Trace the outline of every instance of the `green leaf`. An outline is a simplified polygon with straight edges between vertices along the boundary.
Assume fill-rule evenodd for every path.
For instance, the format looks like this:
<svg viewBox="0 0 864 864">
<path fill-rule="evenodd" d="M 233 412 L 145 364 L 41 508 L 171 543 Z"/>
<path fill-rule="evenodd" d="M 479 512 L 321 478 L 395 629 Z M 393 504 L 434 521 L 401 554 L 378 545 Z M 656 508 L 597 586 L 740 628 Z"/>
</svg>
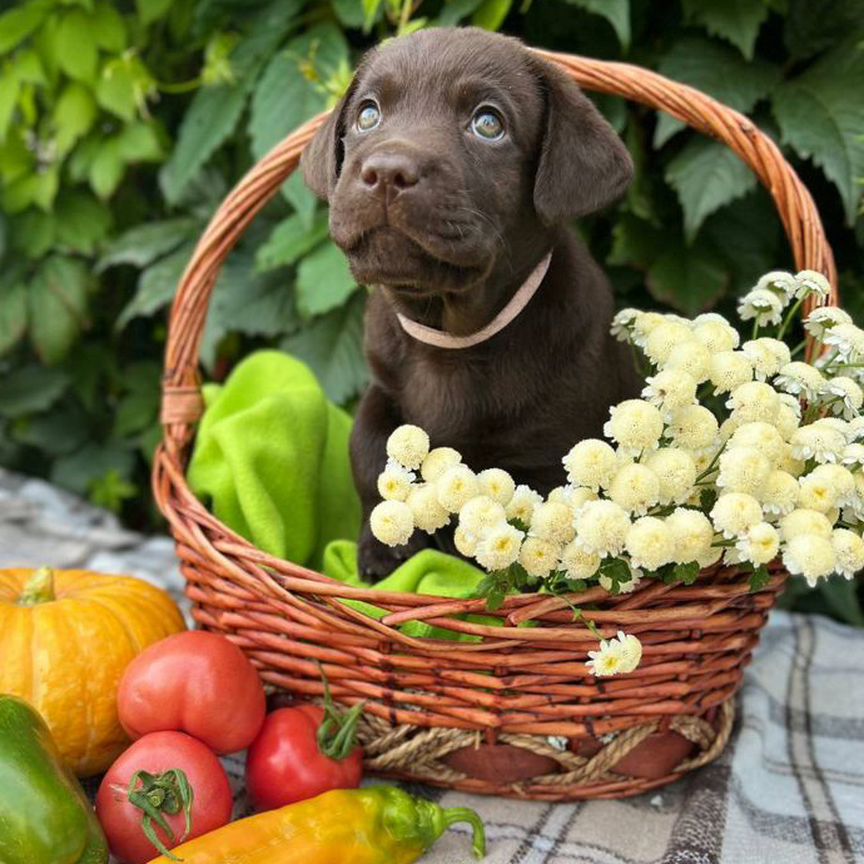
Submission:
<svg viewBox="0 0 864 864">
<path fill-rule="evenodd" d="M 88 500 L 95 506 L 119 515 L 125 501 L 135 498 L 139 491 L 138 486 L 121 476 L 118 470 L 112 468 L 102 477 L 97 478 L 90 482 Z"/>
<path fill-rule="evenodd" d="M 691 317 L 713 306 L 722 295 L 728 285 L 728 275 L 719 254 L 709 247 L 698 244 L 694 246 L 684 246 L 664 252 L 651 266 L 647 275 L 647 288 L 654 298 Z"/>
<path fill-rule="evenodd" d="M 800 60 L 810 58 L 838 45 L 852 33 L 861 32 L 864 19 L 864 0 L 791 0 L 784 24 L 784 42 L 793 60 Z"/>
<path fill-rule="evenodd" d="M 12 427 L 12 438 L 22 444 L 37 448 L 53 457 L 64 455 L 70 453 L 84 445 L 91 436 L 87 414 L 71 399 L 42 413 L 30 415 L 17 419 Z"/>
<path fill-rule="evenodd" d="M 666 181 L 675 189 L 684 212 L 685 237 L 691 243 L 702 223 L 707 216 L 753 189 L 757 182 L 754 174 L 738 157 L 732 150 L 716 141 L 700 137 L 690 140 L 668 165 L 665 172 Z"/>
<path fill-rule="evenodd" d="M 160 365 L 154 362 L 141 362 L 130 365 L 123 370 L 123 380 L 125 392 L 118 403 L 115 417 L 114 434 L 120 437 L 129 437 L 145 430 L 157 419 L 161 395 L 160 386 L 162 369 Z"/>
<path fill-rule="evenodd" d="M 16 54 L 12 67 L 14 71 L 14 74 L 20 83 L 28 83 L 40 86 L 48 86 L 46 75 L 42 62 L 37 53 L 32 50 L 19 50 Z"/>
<path fill-rule="evenodd" d="M 700 572 L 700 566 L 696 561 L 684 564 L 679 564 L 675 566 L 674 573 L 677 581 L 686 585 L 692 585 L 696 580 Z"/>
<path fill-rule="evenodd" d="M 764 0 L 682 0 L 685 16 L 689 22 L 701 25 L 711 34 L 723 38 L 735 45 L 748 60 L 752 58 L 755 44 L 761 25 L 768 15 L 768 8 Z"/>
<path fill-rule="evenodd" d="M 630 0 L 566 0 L 572 5 L 578 6 L 589 12 L 602 16 L 611 24 L 618 38 L 622 48 L 625 52 L 629 49 L 631 36 L 630 17 Z"/>
<path fill-rule="evenodd" d="M 125 162 L 118 148 L 116 138 L 111 138 L 100 143 L 90 164 L 87 174 L 92 190 L 103 200 L 109 198 L 114 192 L 122 179 L 125 167 Z"/>
<path fill-rule="evenodd" d="M 782 140 L 803 157 L 812 159 L 836 186 L 842 199 L 848 226 L 854 224 L 862 192 L 861 179 L 864 174 L 864 54 L 856 37 L 823 57 L 802 75 L 779 87 L 773 98 L 773 111 L 781 130 Z"/>
<path fill-rule="evenodd" d="M 120 155 L 126 164 L 151 161 L 159 161 L 163 154 L 155 124 L 146 122 L 134 122 L 125 126 L 116 139 L 117 148 Z"/>
<path fill-rule="evenodd" d="M 55 244 L 56 227 L 53 214 L 30 208 L 18 216 L 11 222 L 11 245 L 14 250 L 32 259 L 43 257 Z"/>
<path fill-rule="evenodd" d="M 194 243 L 186 242 L 182 246 L 149 267 L 141 274 L 135 295 L 118 316 L 115 327 L 121 331 L 134 317 L 150 315 L 163 308 L 171 302 L 194 247 Z"/>
<path fill-rule="evenodd" d="M 249 127 L 253 154 L 259 159 L 294 129 L 327 107 L 328 94 L 318 81 L 310 80 L 306 66 L 311 61 L 320 80 L 326 80 L 348 61 L 348 47 L 342 32 L 331 24 L 317 25 L 293 40 L 270 60 L 253 95 Z"/>
<path fill-rule="evenodd" d="M 854 580 L 848 580 L 835 577 L 820 582 L 819 591 L 830 611 L 840 620 L 857 627 L 864 627 L 864 613 L 858 595 L 858 583 Z"/>
<path fill-rule="evenodd" d="M 61 249 L 86 255 L 92 255 L 107 235 L 112 223 L 111 212 L 102 204 L 85 192 L 71 191 L 60 195 L 54 210 L 56 238 L 57 245 Z"/>
<path fill-rule="evenodd" d="M 30 35 L 44 20 L 50 8 L 47 3 L 37 3 L 31 2 L 19 6 L 3 13 L 0 17 L 0 55 L 5 54 L 14 48 Z"/>
<path fill-rule="evenodd" d="M 331 241 L 324 242 L 300 262 L 297 272 L 297 307 L 301 317 L 307 320 L 342 305 L 357 289 L 344 255 Z"/>
<path fill-rule="evenodd" d="M 21 339 L 26 331 L 27 323 L 27 303 L 25 286 L 18 281 L 8 285 L 4 280 L 0 280 L 0 357 L 10 351 Z"/>
<path fill-rule="evenodd" d="M 74 9 L 65 14 L 59 23 L 54 40 L 57 63 L 64 72 L 72 78 L 88 83 L 93 83 L 96 78 L 98 58 L 98 50 L 93 31 L 91 17 L 79 9 Z"/>
<path fill-rule="evenodd" d="M 7 67 L 0 77 L 0 141 L 5 141 L 19 97 L 19 82 L 12 68 Z"/>
<path fill-rule="evenodd" d="M 95 5 L 94 12 L 91 18 L 92 33 L 97 45 L 106 51 L 119 54 L 126 46 L 126 36 L 125 27 L 122 16 L 110 2 L 100 2 Z"/>
<path fill-rule="evenodd" d="M 368 382 L 369 376 L 362 349 L 363 333 L 363 312 L 365 305 L 365 294 L 358 292 L 343 307 L 317 319 L 308 327 L 281 343 L 282 349 L 296 356 L 308 364 L 318 378 L 329 398 L 338 404 L 345 404 L 361 392 Z"/>
<path fill-rule="evenodd" d="M 47 211 L 51 209 L 59 187 L 59 170 L 56 164 L 47 169 L 23 176 L 8 184 L 3 191 L 3 207 L 9 213 L 18 213 L 33 205 Z"/>
<path fill-rule="evenodd" d="M 166 16 L 171 8 L 173 0 L 135 0 L 136 7 L 143 24 L 147 25 Z"/>
<path fill-rule="evenodd" d="M 128 443 L 114 440 L 102 443 L 90 442 L 80 449 L 71 454 L 63 456 L 55 461 L 50 472 L 50 482 L 83 496 L 92 490 L 93 485 L 113 472 L 122 477 L 126 478 L 130 476 L 134 465 L 135 454 Z"/>
<path fill-rule="evenodd" d="M 768 584 L 770 580 L 770 573 L 768 569 L 765 565 L 762 565 L 752 571 L 750 578 L 750 592 L 757 592 L 763 590 Z"/>
<path fill-rule="evenodd" d="M 311 228 L 307 226 L 299 214 L 295 214 L 282 221 L 276 226 L 265 244 L 260 247 L 256 256 L 256 268 L 260 273 L 293 264 L 325 239 L 328 234 L 328 220 L 326 212 L 319 212 Z"/>
<path fill-rule="evenodd" d="M 446 0 L 445 6 L 439 14 L 437 21 L 437 26 L 446 27 L 454 26 L 471 14 L 479 7 L 483 0 Z"/>
<path fill-rule="evenodd" d="M 311 229 L 314 222 L 318 205 L 318 199 L 306 185 L 301 171 L 297 170 L 283 185 L 280 191 L 292 206 L 307 229 Z"/>
<path fill-rule="evenodd" d="M 699 37 L 687 36 L 676 41 L 668 52 L 659 61 L 658 70 L 661 74 L 694 87 L 739 111 L 747 113 L 762 99 L 766 98 L 781 79 L 781 69 L 758 59 L 746 64 L 734 50 L 715 41 Z M 655 147 L 659 147 L 686 125 L 666 114 L 659 113 L 653 141 Z"/>
<path fill-rule="evenodd" d="M 178 218 L 134 226 L 112 241 L 98 262 L 95 272 L 102 272 L 108 268 L 120 264 L 127 264 L 139 268 L 147 267 L 157 259 L 176 249 L 179 245 L 194 238 L 200 226 L 197 220 L 187 217 Z"/>
<path fill-rule="evenodd" d="M 668 236 L 660 227 L 656 227 L 644 220 L 633 215 L 625 213 L 618 218 L 613 229 L 613 240 L 611 249 L 606 262 L 611 265 L 645 267 L 655 260 L 668 244 Z"/>
<path fill-rule="evenodd" d="M 0 415 L 14 419 L 32 413 L 49 409 L 63 394 L 68 389 L 69 381 L 67 374 L 59 370 L 31 364 L 13 370 L 0 377 Z"/>
<path fill-rule="evenodd" d="M 97 107 L 90 89 L 78 82 L 72 80 L 64 89 L 54 106 L 53 125 L 56 131 L 55 140 L 59 154 L 64 155 L 69 152 L 77 141 L 90 130 L 96 118 Z"/>
<path fill-rule="evenodd" d="M 44 261 L 31 281 L 28 293 L 30 336 L 39 357 L 47 365 L 54 365 L 63 359 L 76 341 L 86 322 L 88 294 L 92 284 L 92 277 L 83 261 L 55 254 Z"/>
<path fill-rule="evenodd" d="M 496 31 L 500 28 L 510 11 L 513 4 L 513 0 L 484 0 L 472 15 L 472 23 L 476 26 L 492 31 Z"/>
<path fill-rule="evenodd" d="M 121 58 L 106 64 L 102 71 L 96 89 L 96 99 L 100 106 L 128 122 L 132 121 L 136 115 L 138 107 L 136 86 L 137 82 L 135 71 L 130 63 Z"/>
<path fill-rule="evenodd" d="M 176 204 L 210 157 L 234 131 L 243 112 L 246 100 L 246 91 L 238 85 L 199 89 L 183 117 L 175 147 L 169 159 L 160 173 L 160 184 L 169 204 Z"/>
<path fill-rule="evenodd" d="M 383 0 L 362 0 L 362 7 L 364 18 L 364 30 L 369 31 L 374 23 L 378 14 Z"/>
<path fill-rule="evenodd" d="M 357 0 L 331 0 L 331 4 L 334 11 L 341 24 L 350 29 L 359 29 L 363 27 L 366 17 L 364 8 L 362 3 Z"/>
</svg>

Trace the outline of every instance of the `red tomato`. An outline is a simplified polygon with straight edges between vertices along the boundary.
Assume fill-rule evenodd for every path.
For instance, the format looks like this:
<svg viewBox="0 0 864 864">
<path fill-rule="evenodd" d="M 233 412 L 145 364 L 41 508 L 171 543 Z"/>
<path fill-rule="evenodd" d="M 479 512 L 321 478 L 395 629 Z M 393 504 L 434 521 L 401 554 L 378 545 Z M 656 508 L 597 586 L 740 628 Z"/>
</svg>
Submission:
<svg viewBox="0 0 864 864">
<path fill-rule="evenodd" d="M 156 823 L 151 827 L 167 849 L 227 824 L 232 817 L 233 799 L 227 775 L 219 760 L 206 745 L 181 732 L 165 731 L 146 735 L 131 745 L 113 764 L 103 779 L 96 797 L 96 813 L 108 840 L 111 852 L 122 864 L 144 864 L 161 854 L 146 835 L 143 825 L 145 812 L 129 800 L 129 787 L 132 776 L 141 771 L 164 778 L 171 792 L 161 810 L 174 835 L 173 841 Z M 182 807 L 175 813 L 170 813 L 172 800 L 179 805 L 181 798 L 175 778 L 164 776 L 173 770 L 182 771 L 193 793 L 190 833 L 184 837 L 185 817 Z M 142 778 L 135 786 L 140 790 L 148 778 Z"/>
<path fill-rule="evenodd" d="M 118 710 L 120 722 L 133 740 L 151 732 L 170 730 L 183 731 L 202 741 L 218 754 L 233 753 L 247 748 L 260 730 L 265 714 L 265 694 L 258 673 L 240 649 L 224 636 L 204 631 L 187 631 L 167 638 L 148 647 L 131 662 L 124 672 L 118 691 Z"/>
<path fill-rule="evenodd" d="M 268 715 L 260 732 L 248 751 L 246 766 L 246 783 L 251 802 L 257 810 L 269 810 L 314 797 L 329 790 L 357 788 L 362 777 L 362 749 L 357 747 L 345 758 L 338 761 L 323 754 L 319 749 L 317 738 L 318 730 L 324 718 L 324 709 L 310 705 L 278 709 Z"/>
</svg>

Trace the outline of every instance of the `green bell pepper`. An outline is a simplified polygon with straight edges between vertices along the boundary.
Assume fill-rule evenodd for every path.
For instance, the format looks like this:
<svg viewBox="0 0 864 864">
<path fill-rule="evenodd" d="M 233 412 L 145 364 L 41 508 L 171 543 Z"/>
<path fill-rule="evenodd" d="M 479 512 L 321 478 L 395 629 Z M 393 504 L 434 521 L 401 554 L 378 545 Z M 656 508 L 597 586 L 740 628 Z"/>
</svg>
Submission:
<svg viewBox="0 0 864 864">
<path fill-rule="evenodd" d="M 107 843 L 97 819 L 76 778 L 62 764 L 49 729 L 39 714 L 25 701 L 9 695 L 0 695 L 0 863 L 5 864 L 106 864 L 108 857 Z"/>
</svg>

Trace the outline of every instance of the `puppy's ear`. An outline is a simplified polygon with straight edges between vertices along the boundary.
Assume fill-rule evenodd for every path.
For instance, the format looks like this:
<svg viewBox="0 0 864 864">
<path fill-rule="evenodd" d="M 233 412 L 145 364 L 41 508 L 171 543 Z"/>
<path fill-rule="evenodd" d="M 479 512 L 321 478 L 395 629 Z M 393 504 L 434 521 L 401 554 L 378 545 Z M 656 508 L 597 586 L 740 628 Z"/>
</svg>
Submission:
<svg viewBox="0 0 864 864">
<path fill-rule="evenodd" d="M 343 140 L 346 129 L 345 111 L 356 86 L 357 76 L 356 74 L 346 93 L 327 118 L 302 153 L 300 163 L 306 184 L 319 198 L 327 202 L 338 179 L 344 157 L 344 147 Z"/>
<path fill-rule="evenodd" d="M 618 199 L 632 180 L 634 168 L 630 155 L 613 129 L 567 74 L 550 63 L 533 58 L 546 98 L 545 133 L 543 137 L 534 188 L 534 207 L 544 223 L 551 224 L 597 211 Z"/>
</svg>

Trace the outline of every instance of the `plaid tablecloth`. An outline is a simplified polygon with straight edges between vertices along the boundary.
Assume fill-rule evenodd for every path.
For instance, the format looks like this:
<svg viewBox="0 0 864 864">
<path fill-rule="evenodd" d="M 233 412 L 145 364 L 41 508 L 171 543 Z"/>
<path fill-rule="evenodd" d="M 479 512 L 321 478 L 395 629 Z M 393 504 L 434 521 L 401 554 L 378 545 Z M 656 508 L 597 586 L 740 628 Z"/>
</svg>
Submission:
<svg viewBox="0 0 864 864">
<path fill-rule="evenodd" d="M 732 741 L 722 759 L 668 788 L 633 799 L 550 805 L 479 797 L 415 788 L 445 806 L 474 806 L 486 822 L 489 840 L 488 864 L 852 864 L 864 861 L 864 634 L 822 618 L 774 613 L 746 678 Z M 85 566 L 108 571 L 133 573 L 179 594 L 182 585 L 168 538 L 147 538 L 122 530 L 113 518 L 43 484 L 0 472 L 0 566 L 22 565 Z M 457 828 L 439 842 L 423 864 L 467 864 L 471 859 L 468 837 Z M 238 813 L 244 809 L 241 759 L 226 761 L 237 793 Z"/>
</svg>

